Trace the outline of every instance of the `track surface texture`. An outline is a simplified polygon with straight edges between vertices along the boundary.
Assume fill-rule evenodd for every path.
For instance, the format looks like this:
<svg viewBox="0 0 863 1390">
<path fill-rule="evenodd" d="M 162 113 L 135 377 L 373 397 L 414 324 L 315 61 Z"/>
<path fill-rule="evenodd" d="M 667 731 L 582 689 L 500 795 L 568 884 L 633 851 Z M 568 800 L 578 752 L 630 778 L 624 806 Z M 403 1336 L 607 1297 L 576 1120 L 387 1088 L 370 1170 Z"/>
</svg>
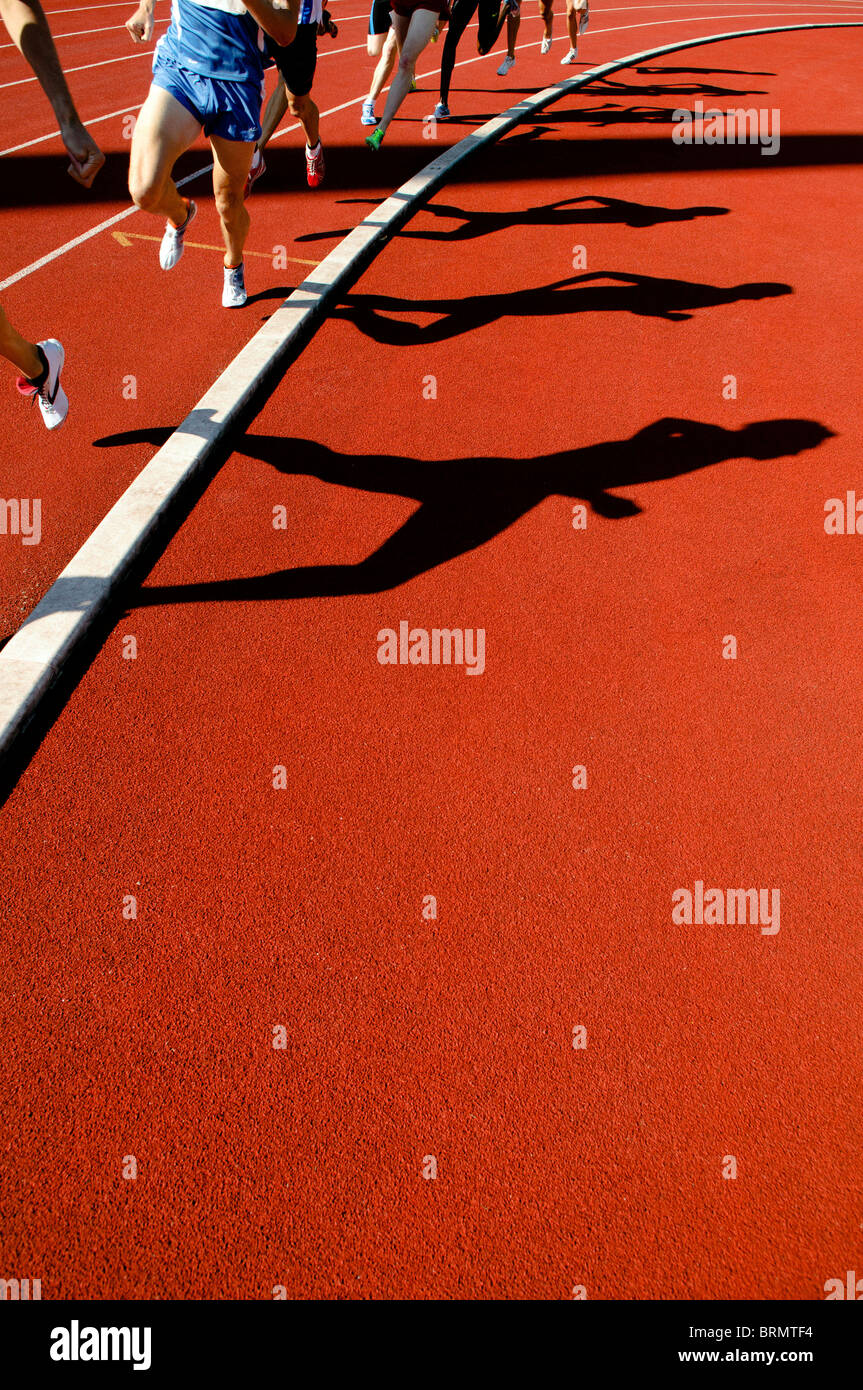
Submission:
<svg viewBox="0 0 863 1390">
<path fill-rule="evenodd" d="M 860 486 L 861 30 L 741 38 L 632 67 L 560 101 L 475 157 L 379 254 L 294 363 L 141 580 L 124 591 L 105 635 L 0 810 L 2 869 L 2 1267 L 42 1278 L 43 1298 L 341 1297 L 609 1299 L 823 1298 L 824 1283 L 863 1260 L 859 1199 L 861 645 L 858 537 L 825 533 L 825 503 Z M 12 322 L 67 344 L 70 419 L 54 438 L 7 388 L 0 401 L 3 497 L 42 498 L 41 544 L 0 535 L 0 638 L 11 635 L 118 496 L 291 287 L 390 191 L 485 118 L 566 75 L 563 14 L 546 58 L 534 5 L 524 3 L 517 64 L 504 80 L 466 34 L 452 86 L 453 122 L 426 139 L 441 48 L 423 54 L 418 83 L 377 157 L 365 151 L 358 104 L 370 80 L 362 8 L 344 0 L 336 44 L 321 40 L 317 93 L 330 178 L 319 192 L 305 189 L 299 133 L 280 136 L 251 200 L 247 309 L 222 311 L 218 221 L 202 177 L 194 242 L 170 276 L 157 268 L 154 219 L 135 213 L 1 292 Z M 70 183 L 56 138 L 2 156 L 3 276 L 10 276 L 124 209 L 128 144 L 121 114 L 92 127 L 110 160 L 89 196 Z M 575 71 L 655 45 L 727 30 L 863 17 L 863 4 L 595 6 Z M 119 30 L 61 38 L 123 21 L 126 10 L 93 7 L 50 20 L 85 122 L 143 101 L 150 66 Z M 696 103 L 781 112 L 781 147 L 674 144 L 673 112 Z M 780 891 L 780 928 L 673 921 L 672 893 L 696 886 Z M 380 664 L 379 632 L 482 628 L 486 665 Z M 50 134 L 49 108 L 14 49 L 0 49 L 0 149 Z M 183 173 L 209 163 L 203 144 L 182 161 Z"/>
</svg>

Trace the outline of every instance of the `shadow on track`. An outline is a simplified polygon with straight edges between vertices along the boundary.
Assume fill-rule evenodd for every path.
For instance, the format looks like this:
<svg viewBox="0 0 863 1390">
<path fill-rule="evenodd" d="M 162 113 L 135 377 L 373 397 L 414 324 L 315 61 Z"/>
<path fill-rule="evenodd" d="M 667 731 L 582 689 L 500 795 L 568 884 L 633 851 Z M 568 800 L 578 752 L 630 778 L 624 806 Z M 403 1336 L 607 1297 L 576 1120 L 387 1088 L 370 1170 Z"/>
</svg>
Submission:
<svg viewBox="0 0 863 1390">
<path fill-rule="evenodd" d="M 725 87 L 697 81 L 675 83 L 659 82 L 651 84 L 633 83 L 610 76 L 598 79 L 580 90 L 584 93 L 590 94 L 657 96 L 661 97 L 680 96 L 695 98 L 704 96 L 719 97 L 743 97 L 768 94 L 765 89 L 746 87 L 742 89 Z M 673 70 L 640 68 L 635 70 L 639 75 L 671 76 Z M 689 75 L 694 75 L 694 70 L 684 70 Z M 740 74 L 750 76 L 771 74 Z"/>
<path fill-rule="evenodd" d="M 787 295 L 793 292 L 787 283 L 759 282 L 722 287 L 676 279 L 607 271 L 595 271 L 531 289 L 447 299 L 411 299 L 375 294 L 345 294 L 341 307 L 332 310 L 331 317 L 346 319 L 374 341 L 392 346 L 409 347 L 439 343 L 485 327 L 504 317 L 529 317 L 592 312 L 621 312 L 678 323 L 692 318 L 695 310 L 739 302 Z M 438 314 L 438 320 L 426 326 L 387 316 L 396 313 Z M 603 280 L 618 282 L 609 286 L 591 283 Z"/>
<path fill-rule="evenodd" d="M 457 207 L 436 202 L 430 203 L 421 211 L 432 216 L 462 221 L 462 227 L 445 230 L 416 230 L 404 227 L 397 235 L 402 238 L 452 242 L 469 240 L 513 227 L 532 226 L 561 227 L 616 224 L 636 228 L 646 228 L 669 223 L 691 221 L 698 217 L 726 215 L 730 210 L 724 207 L 702 206 L 674 209 L 596 195 L 583 195 L 513 212 L 467 211 Z M 297 242 L 307 243 L 346 235 L 350 228 L 332 232 L 303 234 L 295 238 Z M 372 204 L 371 199 L 342 199 L 343 205 Z"/>
<path fill-rule="evenodd" d="M 392 589 L 487 543 L 552 495 L 580 499 L 597 515 L 614 520 L 638 515 L 642 509 L 632 500 L 615 496 L 610 490 L 671 479 L 730 459 L 777 460 L 818 446 L 833 434 L 825 425 L 806 419 L 768 419 L 735 430 L 687 419 L 663 418 L 637 432 L 633 437 L 526 459 L 492 457 L 426 461 L 405 457 L 343 454 L 308 440 L 248 435 L 236 442 L 236 452 L 269 464 L 282 474 L 312 476 L 328 483 L 416 500 L 419 509 L 377 550 L 360 563 L 307 566 L 259 576 L 142 589 L 130 608 L 178 603 L 264 601 L 367 594 Z"/>
<path fill-rule="evenodd" d="M 625 106 L 619 103 L 621 98 L 682 97 L 688 100 L 698 98 L 744 98 L 769 95 L 765 90 L 750 88 L 738 89 L 697 82 L 640 84 L 621 81 L 609 77 L 597 79 L 562 100 L 609 98 L 618 98 L 618 105 L 607 100 L 602 107 L 572 108 L 562 111 L 554 104 L 542 114 L 546 120 L 550 119 L 558 126 L 569 123 L 588 124 L 601 127 L 617 124 L 672 124 L 674 109 L 640 104 Z M 498 111 L 462 112 L 457 110 L 453 118 L 454 125 L 478 126 L 497 116 Z M 535 94 L 538 89 L 513 86 L 497 89 L 512 99 L 510 104 Z M 429 117 L 416 114 L 411 107 L 401 113 L 401 121 L 423 125 Z M 454 87 L 452 92 L 489 95 L 484 89 Z M 648 74 L 647 68 L 637 71 Z M 664 75 L 659 69 L 655 75 Z"/>
<path fill-rule="evenodd" d="M 664 480 L 734 458 L 781 459 L 818 446 L 834 433 L 821 423 L 804 419 L 765 420 L 737 430 L 684 419 L 662 419 L 624 440 L 612 441 L 532 459 L 488 458 L 426 462 L 411 458 L 385 458 L 337 453 L 313 442 L 243 434 L 229 440 L 185 492 L 158 538 L 134 561 L 119 597 L 97 618 L 94 627 L 70 658 L 0 770 L 0 806 L 5 801 L 123 613 L 137 607 L 212 601 L 263 601 L 388 591 L 491 540 L 547 498 L 556 495 L 579 498 L 600 516 L 615 519 L 639 515 L 639 505 L 608 490 Z M 313 476 L 334 484 L 410 498 L 420 503 L 416 511 L 380 548 L 358 564 L 337 564 L 280 571 L 273 574 L 178 586 L 140 587 L 232 451 L 265 461 L 284 474 Z M 135 430 L 93 441 L 100 448 L 146 443 L 159 448 L 174 430 L 166 425 Z"/>
<path fill-rule="evenodd" d="M 449 185 L 530 182 L 557 183 L 593 177 L 670 172 L 706 174 L 748 168 L 765 169 L 759 145 L 674 145 L 667 134 L 637 138 L 598 134 L 596 138 L 581 134 L 576 144 L 562 133 L 542 138 L 542 164 L 538 164 L 531 122 L 523 122 L 524 128 L 484 149 L 481 164 L 472 159 L 448 181 Z M 114 213 L 130 204 L 127 189 L 128 153 L 107 152 L 105 166 L 88 194 L 65 175 L 68 157 L 53 154 L 4 156 L 0 184 L 0 208 L 15 210 L 86 203 L 95 211 Z M 379 202 L 423 167 L 444 147 L 457 143 L 462 133 L 457 126 L 469 125 L 474 118 L 454 121 L 447 140 L 420 140 L 384 145 L 377 157 L 351 144 L 327 144 L 327 191 L 333 193 L 375 192 Z M 783 135 L 779 152 L 769 160 L 771 169 L 863 164 L 863 136 L 856 134 L 815 134 Z M 267 148 L 267 172 L 249 203 L 254 220 L 254 200 L 267 193 L 293 192 L 308 197 L 301 147 L 278 143 Z M 559 124 L 592 122 L 603 127 L 625 120 L 640 123 L 670 122 L 671 111 L 615 112 L 614 108 L 558 113 L 553 107 L 543 118 Z M 197 148 L 177 161 L 178 179 L 211 162 L 208 151 Z M 209 173 L 192 185 L 196 197 L 212 195 Z"/>
</svg>

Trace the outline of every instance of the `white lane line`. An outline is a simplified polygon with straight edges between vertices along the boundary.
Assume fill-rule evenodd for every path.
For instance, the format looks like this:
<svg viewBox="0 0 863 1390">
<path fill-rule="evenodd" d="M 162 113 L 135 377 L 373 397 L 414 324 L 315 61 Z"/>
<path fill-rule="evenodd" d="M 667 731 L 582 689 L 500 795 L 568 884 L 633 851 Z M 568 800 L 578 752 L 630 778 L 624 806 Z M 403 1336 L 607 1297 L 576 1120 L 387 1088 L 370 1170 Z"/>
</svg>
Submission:
<svg viewBox="0 0 863 1390">
<path fill-rule="evenodd" d="M 113 3 L 89 5 L 55 10 L 45 11 L 46 15 L 50 17 L 64 14 L 86 12 L 88 13 L 95 10 L 113 8 L 120 8 L 129 9 L 129 0 L 122 0 L 122 4 L 115 1 Z M 154 0 L 157 5 L 163 2 L 161 0 Z"/>
<path fill-rule="evenodd" d="M 0 282 L 0 292 L 47 265 L 59 257 L 136 213 L 138 209 L 132 205 L 49 253 L 27 267 Z M 212 163 L 197 170 L 177 181 L 176 185 L 179 189 L 201 176 L 212 171 L 213 167 Z"/>
<path fill-rule="evenodd" d="M 317 57 L 317 62 L 323 58 L 329 56 L 337 56 L 341 54 L 361 50 L 366 51 L 366 42 L 355 45 L 337 48 L 318 50 Z"/>
<path fill-rule="evenodd" d="M 120 25 L 102 26 L 81 31 L 74 31 L 59 33 L 52 30 L 52 36 L 55 41 L 68 38 L 108 32 L 125 32 L 125 24 Z M 337 25 L 360 19 L 368 20 L 368 14 L 363 15 L 336 17 Z M 0 50 L 18 47 L 13 43 L 4 43 L 0 45 Z M 69 11 L 54 11 L 45 13 L 54 15 L 77 12 L 69 9 Z M 170 23 L 170 16 L 156 19 L 155 23 Z M 126 0 L 122 7 L 128 10 L 133 0 Z M 97 6 L 91 8 L 110 8 L 113 6 Z"/>
<path fill-rule="evenodd" d="M 52 31 L 52 36 L 55 41 L 67 38 L 92 35 L 107 32 L 116 32 L 125 31 L 125 25 L 115 26 L 111 25 L 82 31 L 73 31 L 66 33 L 57 33 Z M 170 16 L 155 20 L 155 24 L 170 23 Z M 0 50 L 16 48 L 15 44 L 0 44 Z"/>
<path fill-rule="evenodd" d="M 79 72 L 91 70 L 123 61 L 127 61 L 143 57 L 152 57 L 152 50 L 142 49 L 141 51 L 115 58 L 85 65 L 64 69 L 66 75 Z M 37 78 L 33 76 L 15 81 L 0 84 L 0 90 L 36 82 Z"/>
<path fill-rule="evenodd" d="M 0 157 L 31 147 L 37 144 L 46 142 L 60 137 L 59 129 L 49 134 L 41 136 L 0 151 Z M 140 102 L 135 105 L 93 118 L 88 118 L 84 123 L 88 128 L 94 125 L 124 114 L 139 110 L 144 102 Z"/>
<path fill-rule="evenodd" d="M 0 282 L 0 292 L 3 291 L 104 231 L 138 211 L 133 205 L 118 214 L 100 223 L 86 232 L 71 240 Z M 212 171 L 212 164 L 207 164 L 177 182 L 177 186 L 181 187 Z M 356 98 L 321 112 L 321 118 L 338 113 L 358 103 L 363 98 Z M 652 26 L 649 22 L 623 26 L 617 26 L 604 30 L 595 30 L 594 35 L 614 33 L 620 30 Z M 466 66 L 493 57 L 492 53 L 457 62 L 456 67 Z M 92 120 L 89 124 L 139 109 L 142 102 L 135 106 Z M 272 138 L 274 140 L 299 128 L 299 122 L 277 131 Z M 801 28 L 830 28 L 843 26 L 814 24 L 803 26 L 787 26 L 795 31 Z M 12 149 L 17 150 L 53 137 L 47 136 Z M 517 45 L 518 52 L 530 47 L 538 47 L 537 43 Z M 662 25 L 685 23 L 690 21 L 682 20 L 661 21 Z M 440 69 L 421 74 L 422 78 L 439 75 Z M 734 15 L 727 18 L 748 18 L 750 15 Z M 701 16 L 702 19 L 721 18 L 726 16 Z M 639 8 L 661 8 L 665 7 L 641 6 Z M 772 30 L 755 32 L 781 32 L 781 30 Z M 786 10 L 770 13 L 787 14 Z M 759 13 L 758 18 L 766 17 Z"/>
<path fill-rule="evenodd" d="M 836 24 L 803 24 L 727 32 L 656 47 L 606 63 L 577 76 L 565 79 L 508 109 L 440 154 L 376 208 L 335 247 L 250 340 L 117 501 L 0 654 L 0 755 L 4 754 L 35 713 L 41 701 L 91 627 L 185 489 L 258 393 L 284 372 L 324 319 L 325 310 L 353 283 L 374 256 L 464 161 L 536 112 L 596 80 L 626 68 L 676 52 L 737 39 L 802 30 L 863 26 L 847 22 Z"/>
</svg>

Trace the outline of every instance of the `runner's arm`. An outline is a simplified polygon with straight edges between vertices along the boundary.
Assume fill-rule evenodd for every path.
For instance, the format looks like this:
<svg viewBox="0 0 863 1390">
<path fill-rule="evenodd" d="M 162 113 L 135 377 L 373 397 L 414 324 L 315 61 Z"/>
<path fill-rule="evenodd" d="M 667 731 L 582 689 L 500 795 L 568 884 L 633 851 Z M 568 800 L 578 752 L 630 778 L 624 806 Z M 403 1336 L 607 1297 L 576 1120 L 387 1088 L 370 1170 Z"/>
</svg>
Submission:
<svg viewBox="0 0 863 1390">
<path fill-rule="evenodd" d="M 59 125 L 62 139 L 70 156 L 69 175 L 88 188 L 104 163 L 104 156 L 80 120 L 68 87 L 45 15 L 39 0 L 0 0 L 0 14 L 12 40 L 33 70 L 53 109 Z"/>
<path fill-rule="evenodd" d="M 297 31 L 299 7 L 299 0 L 242 0 L 245 7 L 265 32 L 279 45 L 286 46 L 293 42 Z"/>
<path fill-rule="evenodd" d="M 154 10 L 155 0 L 140 0 L 138 7 L 129 19 L 125 22 L 125 26 L 131 38 L 134 43 L 146 43 L 152 38 L 154 23 Z"/>
</svg>

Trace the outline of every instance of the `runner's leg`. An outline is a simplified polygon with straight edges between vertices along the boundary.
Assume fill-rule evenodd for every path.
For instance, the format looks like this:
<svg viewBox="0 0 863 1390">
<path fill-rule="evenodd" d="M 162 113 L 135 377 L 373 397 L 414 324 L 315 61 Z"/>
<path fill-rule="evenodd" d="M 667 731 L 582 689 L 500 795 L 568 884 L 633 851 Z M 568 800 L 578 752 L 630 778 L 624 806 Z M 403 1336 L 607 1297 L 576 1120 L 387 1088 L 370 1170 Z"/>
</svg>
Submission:
<svg viewBox="0 0 863 1390">
<path fill-rule="evenodd" d="M 566 0 L 566 20 L 567 28 L 571 49 L 577 51 L 578 37 L 579 9 L 576 8 L 576 0 Z"/>
<path fill-rule="evenodd" d="M 447 106 L 452 75 L 455 63 L 457 47 L 459 42 L 478 7 L 479 0 L 454 0 L 450 19 L 447 30 L 441 61 L 440 102 Z"/>
<path fill-rule="evenodd" d="M 9 321 L 0 304 L 0 354 L 16 367 L 25 378 L 38 380 L 44 369 L 36 345 L 23 338 Z"/>
<path fill-rule="evenodd" d="M 289 101 L 287 90 L 284 82 L 280 79 L 277 83 L 268 101 L 261 120 L 262 134 L 257 144 L 257 149 L 262 151 L 274 134 L 288 109 Z"/>
<path fill-rule="evenodd" d="M 479 18 L 477 48 L 478 53 L 485 55 L 491 51 L 497 41 L 508 13 L 508 7 L 504 0 L 478 0 Z"/>
<path fill-rule="evenodd" d="M 381 50 L 380 57 L 373 76 L 368 98 L 372 103 L 376 101 L 386 84 L 395 65 L 398 53 L 397 35 L 395 29 L 391 28 L 386 36 Z"/>
<path fill-rule="evenodd" d="M 220 218 L 225 249 L 225 267 L 236 267 L 242 262 L 244 245 L 249 231 L 250 219 L 244 203 L 244 190 L 255 146 L 253 142 L 232 141 L 213 135 L 210 140 L 214 158 L 213 185 L 216 205 Z"/>
<path fill-rule="evenodd" d="M 287 95 L 289 108 L 293 117 L 299 121 L 305 133 L 307 147 L 312 149 L 317 146 L 319 139 L 319 109 L 310 94 L 295 95 L 288 90 Z"/>
<path fill-rule="evenodd" d="M 188 204 L 180 195 L 171 177 L 171 172 L 176 161 L 200 134 L 201 124 L 180 102 L 160 87 L 152 86 L 136 123 L 131 146 L 129 178 L 129 189 L 132 199 L 140 209 L 166 218 L 176 227 L 180 227 L 187 216 Z"/>
<path fill-rule="evenodd" d="M 438 21 L 438 12 L 426 9 L 416 9 L 408 21 L 394 12 L 393 23 L 400 49 L 398 70 L 390 88 L 379 131 L 383 135 L 411 87 L 414 67 L 419 56 L 430 40 Z"/>
<path fill-rule="evenodd" d="M 548 52 L 551 43 L 553 23 L 553 0 L 539 0 L 539 8 L 544 27 L 542 45 L 542 52 Z"/>
</svg>

